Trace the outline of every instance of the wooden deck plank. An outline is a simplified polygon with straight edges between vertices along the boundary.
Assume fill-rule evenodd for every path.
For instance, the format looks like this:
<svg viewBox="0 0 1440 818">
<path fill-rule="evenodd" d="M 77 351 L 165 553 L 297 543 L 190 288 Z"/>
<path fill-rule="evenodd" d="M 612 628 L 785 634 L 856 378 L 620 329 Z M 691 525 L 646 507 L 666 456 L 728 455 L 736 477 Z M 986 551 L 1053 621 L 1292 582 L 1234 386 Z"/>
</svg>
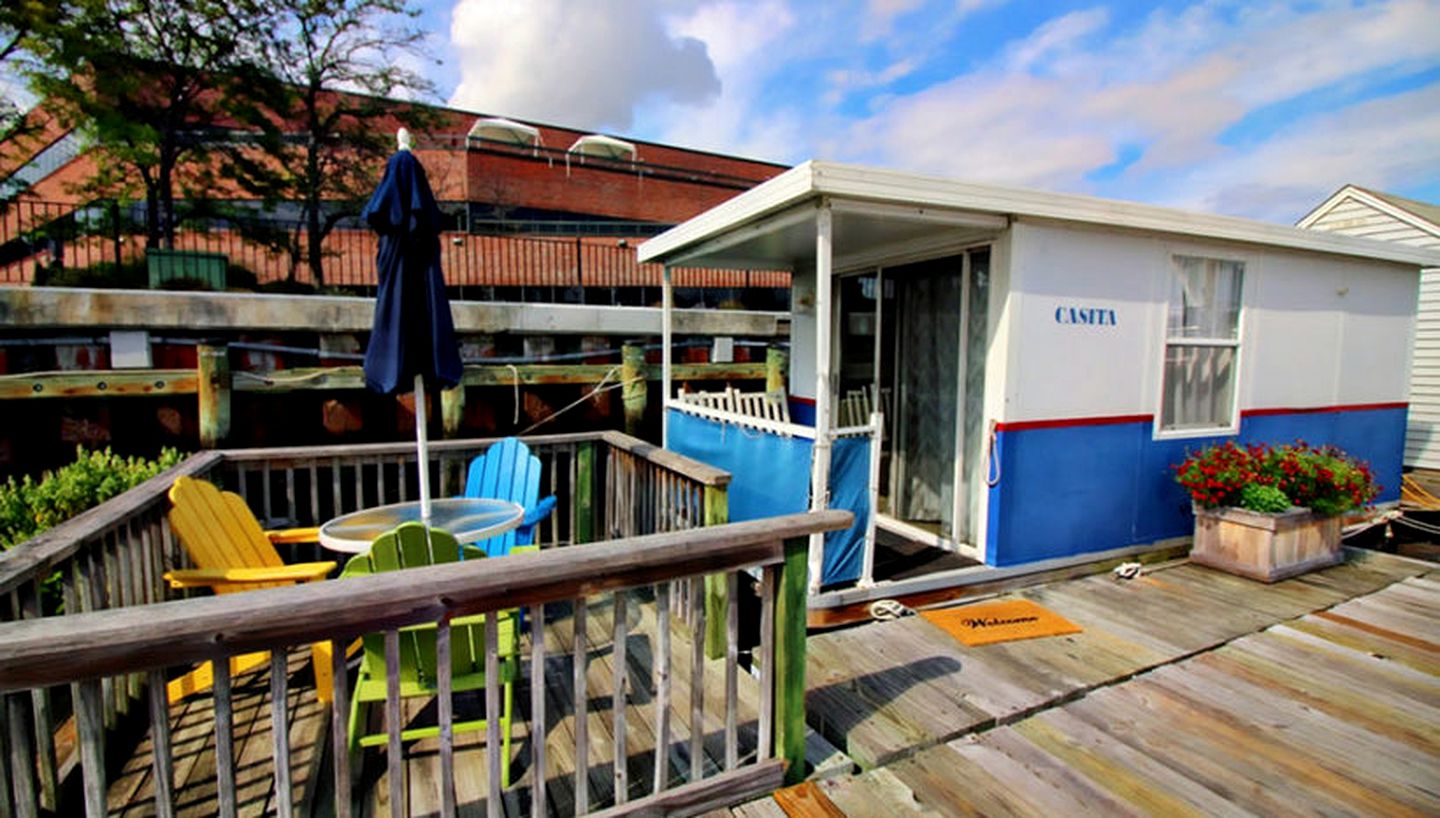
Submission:
<svg viewBox="0 0 1440 818">
<path fill-rule="evenodd" d="M 1388 798 L 1422 812 L 1435 795 L 1423 792 L 1434 769 L 1434 757 L 1425 751 L 1326 714 L 1318 713 L 1285 697 L 1249 684 L 1191 661 L 1157 671 L 1150 678 L 1158 685 L 1230 721 L 1235 728 L 1259 733 L 1306 762 L 1365 788 L 1385 793 Z"/>
<path fill-rule="evenodd" d="M 1261 815 L 1311 815 L 1314 811 L 1313 801 L 1307 799 L 1307 789 L 1284 776 L 1276 775 L 1261 756 L 1247 749 L 1247 741 L 1234 744 L 1217 743 L 1208 731 L 1206 721 L 1189 718 L 1143 681 L 1138 679 L 1102 691 L 1066 706 L 1065 710 L 1143 754 L 1167 766 L 1246 811 Z M 1325 804 L 1330 811 L 1341 811 L 1340 804 Z"/>
<path fill-rule="evenodd" d="M 1141 683 L 1144 693 L 1172 716 L 1171 721 L 1217 745 L 1217 753 L 1234 762 L 1247 762 L 1245 769 L 1253 775 L 1260 770 L 1267 785 L 1294 788 L 1295 795 L 1350 812 L 1373 812 L 1379 814 L 1421 816 L 1427 814 L 1382 787 L 1367 770 L 1372 760 L 1366 757 L 1363 764 L 1353 755 L 1343 763 L 1324 763 L 1334 757 L 1328 747 L 1321 750 L 1314 742 L 1335 739 L 1334 735 L 1304 731 L 1305 723 L 1288 725 L 1298 734 L 1294 740 L 1259 727 L 1273 715 L 1254 702 L 1232 699 L 1218 707 L 1208 696 L 1202 696 L 1195 685 L 1180 685 L 1176 676 L 1185 670 L 1159 671 Z"/>
<path fill-rule="evenodd" d="M 1014 733 L 1113 796 L 1143 813 L 1161 815 L 1236 816 L 1247 814 L 1220 795 L 1152 756 L 1119 740 L 1104 730 L 1080 718 L 1068 706 L 1043 713 L 1012 726 Z"/>
<path fill-rule="evenodd" d="M 880 768 L 857 775 L 821 780 L 818 784 L 835 805 L 852 818 L 883 815 L 898 818 L 938 818 L 939 812 L 917 800 L 915 793 L 888 768 Z"/>
<path fill-rule="evenodd" d="M 1079 816 L 1139 816 L 1140 812 L 1112 796 L 1066 764 L 1046 753 L 1010 728 L 1002 728 L 946 745 L 957 754 L 959 763 L 969 763 L 991 775 L 999 786 L 1032 806 L 1032 814 Z M 1171 815 L 1181 816 L 1183 812 L 1171 811 Z"/>
<path fill-rule="evenodd" d="M 1361 726 L 1370 731 L 1423 747 L 1436 756 L 1440 756 L 1440 735 L 1426 726 L 1440 723 L 1440 711 L 1429 704 L 1398 696 L 1388 691 L 1384 698 L 1355 695 L 1361 689 L 1354 683 L 1355 675 L 1336 681 L 1311 672 L 1296 674 L 1292 666 L 1270 660 L 1253 653 L 1227 646 L 1224 650 L 1196 657 L 1196 662 L 1256 686 L 1282 691 L 1288 697 L 1313 709 Z"/>
<path fill-rule="evenodd" d="M 1440 675 L 1440 659 L 1430 652 L 1399 641 L 1380 638 L 1372 632 L 1356 628 L 1347 624 L 1317 617 L 1311 617 L 1290 622 L 1273 630 L 1295 639 L 1308 636 L 1313 639 L 1322 639 L 1364 653 L 1372 652 L 1388 660 L 1401 664 L 1418 672 L 1430 675 Z"/>
<path fill-rule="evenodd" d="M 1266 586 L 1264 593 L 1256 593 L 1258 585 L 1255 581 L 1191 563 L 1181 563 L 1143 575 L 1144 577 L 1170 584 L 1199 590 L 1231 604 L 1266 613 L 1278 620 L 1288 619 L 1330 606 L 1345 598 L 1340 593 L 1291 581 L 1284 581 Z"/>
</svg>

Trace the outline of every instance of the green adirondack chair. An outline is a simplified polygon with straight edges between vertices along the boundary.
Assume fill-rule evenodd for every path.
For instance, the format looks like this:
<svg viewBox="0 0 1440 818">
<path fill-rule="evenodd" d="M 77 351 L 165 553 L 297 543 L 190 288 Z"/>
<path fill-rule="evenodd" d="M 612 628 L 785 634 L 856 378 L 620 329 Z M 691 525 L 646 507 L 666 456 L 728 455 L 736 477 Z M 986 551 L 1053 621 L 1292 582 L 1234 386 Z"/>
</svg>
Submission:
<svg viewBox="0 0 1440 818">
<path fill-rule="evenodd" d="M 407 568 L 455 562 L 460 558 L 460 546 L 449 533 L 408 522 L 378 538 L 369 551 L 349 559 L 341 575 L 342 579 Z M 354 692 L 348 728 L 351 749 L 386 744 L 389 733 L 363 734 L 370 704 L 386 701 L 386 665 L 383 633 L 363 636 L 364 653 Z M 430 623 L 400 630 L 400 697 L 430 697 L 438 694 L 436 626 Z M 452 690 L 457 693 L 485 688 L 485 614 L 458 618 L 451 620 Z M 518 630 L 515 610 L 498 611 L 498 654 L 503 703 L 500 725 L 502 740 L 502 786 L 509 786 L 513 685 L 519 674 L 517 651 Z M 439 726 L 400 729 L 402 741 L 439 736 Z M 454 723 L 455 733 L 485 730 L 486 719 Z M 480 559 L 486 556 L 481 550 L 466 545 L 464 559 Z M 386 732 L 400 727 L 386 724 Z"/>
</svg>

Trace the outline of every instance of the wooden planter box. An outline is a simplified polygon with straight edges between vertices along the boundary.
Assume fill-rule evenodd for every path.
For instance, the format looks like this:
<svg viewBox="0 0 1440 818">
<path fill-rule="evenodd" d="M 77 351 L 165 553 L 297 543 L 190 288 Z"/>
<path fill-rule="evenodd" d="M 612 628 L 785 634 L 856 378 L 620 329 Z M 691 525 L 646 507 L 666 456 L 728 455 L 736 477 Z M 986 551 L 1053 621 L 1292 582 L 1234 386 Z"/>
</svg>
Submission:
<svg viewBox="0 0 1440 818">
<path fill-rule="evenodd" d="M 1196 509 L 1193 547 L 1190 556 L 1192 562 L 1265 582 L 1273 582 L 1317 569 L 1337 564 L 1343 560 L 1340 544 L 1340 520 L 1338 516 L 1320 517 L 1307 509 L 1297 508 L 1278 514 L 1265 514 L 1236 508 Z"/>
</svg>

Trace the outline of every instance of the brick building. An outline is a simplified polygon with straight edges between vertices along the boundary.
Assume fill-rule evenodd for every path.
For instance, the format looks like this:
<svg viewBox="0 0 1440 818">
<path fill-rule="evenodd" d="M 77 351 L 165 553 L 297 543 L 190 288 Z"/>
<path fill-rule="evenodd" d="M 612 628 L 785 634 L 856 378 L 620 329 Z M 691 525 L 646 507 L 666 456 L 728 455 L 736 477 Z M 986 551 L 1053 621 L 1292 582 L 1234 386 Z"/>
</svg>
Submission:
<svg viewBox="0 0 1440 818">
<path fill-rule="evenodd" d="M 651 301 L 660 270 L 635 262 L 633 245 L 785 170 L 782 165 L 640 141 L 627 141 L 564 127 L 516 121 L 451 109 L 435 108 L 432 126 L 416 135 L 416 146 L 442 207 L 455 221 L 445 243 L 447 279 L 462 297 L 480 299 L 590 301 L 586 289 L 603 288 L 610 304 Z M 143 202 L 128 206 L 96 201 L 79 191 L 98 171 L 94 156 L 84 150 L 78 133 L 45 116 L 43 106 L 31 114 L 39 128 L 33 137 L 0 148 L 0 283 L 34 284 L 37 272 L 61 267 L 82 268 L 112 260 L 134 261 L 143 255 Z M 252 241 L 224 222 L 195 223 L 185 223 L 176 238 L 176 248 L 224 254 L 228 264 L 252 273 L 259 285 L 288 278 L 305 283 L 310 277 L 288 254 Z M 374 236 L 355 222 L 345 222 L 325 239 L 324 284 L 364 290 L 373 285 Z M 714 292 L 696 297 L 697 302 L 734 300 L 772 307 L 789 280 L 786 274 L 695 270 L 679 284 Z M 243 190 L 220 179 L 207 187 L 209 199 L 244 209 L 252 204 Z M 298 208 L 283 205 L 262 215 L 282 226 L 297 221 Z M 380 132 L 393 132 L 399 121 L 384 116 L 371 124 Z"/>
</svg>

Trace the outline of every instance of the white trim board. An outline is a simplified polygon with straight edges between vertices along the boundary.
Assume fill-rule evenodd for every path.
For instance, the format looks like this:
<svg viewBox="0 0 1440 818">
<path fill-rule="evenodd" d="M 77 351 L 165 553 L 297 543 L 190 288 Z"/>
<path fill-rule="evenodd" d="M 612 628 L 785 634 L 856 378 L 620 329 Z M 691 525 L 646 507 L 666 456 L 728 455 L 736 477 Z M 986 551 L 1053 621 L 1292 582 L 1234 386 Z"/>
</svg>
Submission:
<svg viewBox="0 0 1440 818">
<path fill-rule="evenodd" d="M 888 598 L 895 598 L 950 588 L 958 588 L 1081 565 L 1115 560 L 1169 549 L 1188 541 L 1189 536 L 1147 544 L 1073 556 L 1048 559 L 1016 566 L 996 567 L 986 565 L 970 566 L 897 581 L 882 581 L 867 587 L 852 587 L 823 592 L 810 597 L 808 607 L 812 609 L 836 608 Z"/>
<path fill-rule="evenodd" d="M 684 256 L 687 263 L 703 264 L 703 259 L 694 255 L 697 245 L 754 223 L 774 212 L 818 198 L 891 204 L 1021 218 L 1027 217 L 1143 230 L 1374 259 L 1424 266 L 1440 266 L 1440 251 L 1230 217 L 1090 197 L 961 182 L 873 168 L 808 161 L 639 245 L 640 262 L 667 262 Z"/>
</svg>

